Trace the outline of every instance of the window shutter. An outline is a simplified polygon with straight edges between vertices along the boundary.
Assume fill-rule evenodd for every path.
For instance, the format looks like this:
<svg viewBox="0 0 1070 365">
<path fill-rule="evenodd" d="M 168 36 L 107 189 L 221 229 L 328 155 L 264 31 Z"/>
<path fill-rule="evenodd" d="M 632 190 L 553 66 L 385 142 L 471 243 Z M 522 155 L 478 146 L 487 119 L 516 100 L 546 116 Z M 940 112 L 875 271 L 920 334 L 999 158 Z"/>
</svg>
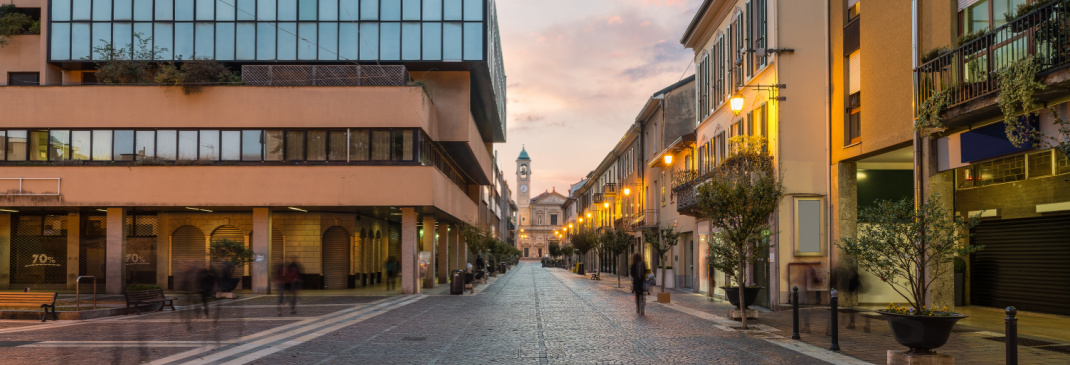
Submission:
<svg viewBox="0 0 1070 365">
<path fill-rule="evenodd" d="M 860 91 L 861 84 L 860 79 L 860 52 L 856 51 L 849 56 L 849 95 Z"/>
</svg>

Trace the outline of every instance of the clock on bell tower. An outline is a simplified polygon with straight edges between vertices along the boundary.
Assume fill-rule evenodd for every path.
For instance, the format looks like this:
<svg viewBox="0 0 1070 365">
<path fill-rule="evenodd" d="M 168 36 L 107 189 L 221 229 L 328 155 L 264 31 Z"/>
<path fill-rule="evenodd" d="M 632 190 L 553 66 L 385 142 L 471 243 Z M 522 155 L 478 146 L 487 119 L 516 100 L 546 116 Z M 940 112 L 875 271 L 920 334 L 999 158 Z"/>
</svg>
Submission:
<svg viewBox="0 0 1070 365">
<path fill-rule="evenodd" d="M 516 170 L 518 191 L 517 198 L 517 203 L 521 213 L 521 225 L 530 224 L 526 220 L 531 218 L 525 216 L 526 207 L 530 204 L 530 188 L 531 166 L 531 161 L 524 147 L 516 160 L 517 166 L 517 172 Z"/>
</svg>

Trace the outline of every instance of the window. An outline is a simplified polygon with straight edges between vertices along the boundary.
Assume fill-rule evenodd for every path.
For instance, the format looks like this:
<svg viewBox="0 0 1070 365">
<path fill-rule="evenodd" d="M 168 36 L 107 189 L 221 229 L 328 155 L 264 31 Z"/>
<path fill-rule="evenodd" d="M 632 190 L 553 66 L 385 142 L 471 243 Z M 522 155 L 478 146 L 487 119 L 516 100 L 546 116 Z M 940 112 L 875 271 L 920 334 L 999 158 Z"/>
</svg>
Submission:
<svg viewBox="0 0 1070 365">
<path fill-rule="evenodd" d="M 347 132 L 343 130 L 338 130 L 336 131 L 329 131 L 329 142 L 328 140 L 329 147 L 328 160 L 335 161 L 347 161 L 347 151 L 348 145 L 347 140 Z"/>
<path fill-rule="evenodd" d="M 767 48 L 767 0 L 755 0 L 755 7 L 752 13 L 753 19 L 753 23 L 755 28 L 754 45 L 754 49 L 763 49 Z M 758 57 L 755 63 L 758 70 L 767 64 L 767 57 L 764 55 Z"/>
<path fill-rule="evenodd" d="M 199 133 L 199 158 L 203 160 L 218 161 L 220 156 L 220 130 L 201 130 Z"/>
<path fill-rule="evenodd" d="M 860 0 L 848 0 L 848 22 L 852 21 L 860 16 Z"/>
<path fill-rule="evenodd" d="M 198 131 L 192 131 L 184 130 L 178 132 L 178 149 L 177 158 L 178 160 L 191 161 L 198 159 Z"/>
<path fill-rule="evenodd" d="M 157 130 L 156 157 L 159 159 L 171 161 L 175 160 L 177 155 L 177 130 Z"/>
<path fill-rule="evenodd" d="M 225 161 L 237 161 L 241 159 L 241 152 L 240 148 L 241 142 L 241 131 L 221 131 L 221 141 L 220 145 L 221 149 L 221 159 Z"/>
<path fill-rule="evenodd" d="M 860 51 L 855 51 L 849 56 L 848 63 L 848 93 L 845 123 L 845 145 L 852 145 L 860 142 L 861 134 L 860 130 L 861 126 L 861 118 L 860 113 L 861 109 L 860 78 Z"/>
<path fill-rule="evenodd" d="M 241 160 L 246 161 L 259 161 L 262 159 L 263 141 L 263 131 L 259 130 L 243 130 L 242 135 Z"/>
<path fill-rule="evenodd" d="M 155 157 L 155 131 L 135 131 L 135 159 L 138 160 L 150 159 Z"/>
<path fill-rule="evenodd" d="M 305 146 L 305 131 L 285 131 L 285 158 L 287 161 L 304 160 Z"/>
<path fill-rule="evenodd" d="M 556 226 L 558 223 L 558 215 L 556 214 L 550 214 L 550 224 Z"/>
<path fill-rule="evenodd" d="M 8 72 L 8 78 L 7 85 L 14 86 L 34 86 L 39 85 L 39 72 Z"/>
<path fill-rule="evenodd" d="M 390 160 L 390 148 L 391 138 L 390 131 L 371 131 L 372 143 L 372 147 L 371 160 L 384 161 Z"/>
<path fill-rule="evenodd" d="M 50 147 L 48 149 L 48 159 L 53 161 L 60 160 L 65 160 L 70 158 L 69 147 L 70 135 L 68 130 L 52 130 L 49 134 Z"/>
<path fill-rule="evenodd" d="M 264 155 L 266 161 L 282 161 L 284 158 L 284 132 L 281 130 L 267 130 L 265 133 L 265 150 Z"/>
<path fill-rule="evenodd" d="M 109 161 L 113 159 L 112 147 L 113 141 L 113 131 L 109 130 L 92 131 L 92 159 L 96 161 Z"/>
<path fill-rule="evenodd" d="M 795 239 L 796 243 L 795 256 L 821 256 L 823 252 L 822 243 L 823 200 L 820 198 L 795 198 Z"/>
<path fill-rule="evenodd" d="M 71 134 L 70 152 L 71 159 L 78 160 L 89 160 L 91 156 L 92 148 L 91 132 L 87 130 L 81 131 L 72 131 Z"/>
<path fill-rule="evenodd" d="M 365 161 L 369 159 L 370 148 L 369 137 L 369 131 L 363 130 L 355 130 L 351 132 L 350 139 L 349 153 L 351 161 Z"/>
<path fill-rule="evenodd" d="M 113 132 L 113 156 L 116 160 L 123 161 L 133 161 L 135 156 L 134 130 L 117 130 Z"/>
</svg>

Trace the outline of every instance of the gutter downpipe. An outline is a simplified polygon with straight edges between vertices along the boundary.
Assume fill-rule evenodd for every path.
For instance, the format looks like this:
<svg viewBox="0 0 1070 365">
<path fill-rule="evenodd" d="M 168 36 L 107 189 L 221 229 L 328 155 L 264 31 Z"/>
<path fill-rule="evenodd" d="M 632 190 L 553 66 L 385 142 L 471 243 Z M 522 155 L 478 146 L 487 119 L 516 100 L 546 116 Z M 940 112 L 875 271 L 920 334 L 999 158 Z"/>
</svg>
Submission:
<svg viewBox="0 0 1070 365">
<path fill-rule="evenodd" d="M 831 101 L 832 97 L 831 78 L 831 32 L 830 28 L 831 22 L 831 1 L 825 1 L 825 22 L 824 26 L 825 32 L 825 56 L 826 64 L 824 68 L 826 72 L 826 78 L 829 82 L 825 86 L 827 90 L 825 91 L 826 101 L 826 123 L 825 144 L 827 161 L 825 165 L 826 169 L 826 194 L 826 208 L 825 212 L 832 212 L 833 203 L 831 199 L 832 188 L 831 165 L 832 158 L 831 153 Z M 834 243 L 831 220 L 831 215 L 828 222 L 823 227 L 827 232 L 826 237 L 828 238 L 827 263 L 827 267 L 831 272 L 833 265 L 833 256 L 836 251 L 836 247 Z"/>
</svg>

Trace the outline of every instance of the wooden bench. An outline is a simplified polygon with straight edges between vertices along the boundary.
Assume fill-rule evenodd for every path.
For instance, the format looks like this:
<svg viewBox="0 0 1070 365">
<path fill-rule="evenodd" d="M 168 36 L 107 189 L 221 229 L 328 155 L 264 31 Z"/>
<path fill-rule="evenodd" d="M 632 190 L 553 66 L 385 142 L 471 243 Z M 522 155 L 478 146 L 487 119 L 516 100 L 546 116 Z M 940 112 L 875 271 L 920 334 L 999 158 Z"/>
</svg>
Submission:
<svg viewBox="0 0 1070 365">
<path fill-rule="evenodd" d="M 39 307 L 43 309 L 42 322 L 46 321 L 47 315 L 51 311 L 54 320 L 58 320 L 55 304 L 58 293 L 13 292 L 12 292 L 4 292 L 0 294 L 0 307 Z"/>
<path fill-rule="evenodd" d="M 139 306 L 143 304 L 147 304 L 162 303 L 159 310 L 163 310 L 164 305 L 169 305 L 173 312 L 175 309 L 173 302 L 178 298 L 172 297 L 165 297 L 161 289 L 148 289 L 144 290 L 140 290 L 128 291 L 124 293 L 128 310 L 132 305 L 139 316 L 141 313 Z"/>
</svg>

